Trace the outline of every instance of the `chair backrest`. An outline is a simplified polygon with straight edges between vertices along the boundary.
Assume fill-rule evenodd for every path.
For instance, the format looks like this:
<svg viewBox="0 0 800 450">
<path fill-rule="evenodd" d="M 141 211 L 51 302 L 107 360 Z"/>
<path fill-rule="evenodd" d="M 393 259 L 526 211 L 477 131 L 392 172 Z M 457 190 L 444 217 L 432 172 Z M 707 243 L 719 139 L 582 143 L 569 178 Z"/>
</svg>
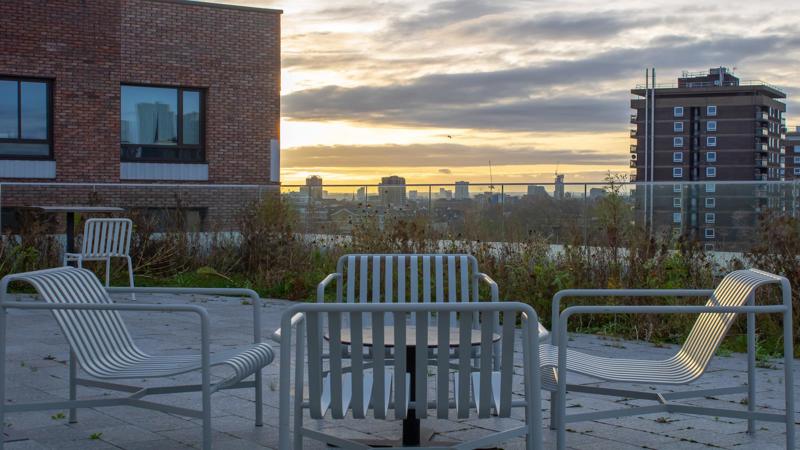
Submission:
<svg viewBox="0 0 800 450">
<path fill-rule="evenodd" d="M 349 254 L 340 257 L 337 263 L 337 271 L 341 276 L 341 281 L 337 282 L 337 301 L 344 303 L 415 303 L 478 302 L 478 282 L 475 276 L 478 272 L 478 264 L 475 256 L 464 254 Z M 451 325 L 455 325 L 455 315 L 452 315 Z"/>
<path fill-rule="evenodd" d="M 500 417 L 510 417 L 512 402 L 515 342 L 522 342 L 523 350 L 526 398 L 530 399 L 533 378 L 531 369 L 538 366 L 538 349 L 537 315 L 529 305 L 513 302 L 484 302 L 480 303 L 410 304 L 305 304 L 294 307 L 285 313 L 282 329 L 283 345 L 288 345 L 292 331 L 287 318 L 301 311 L 306 318 L 297 328 L 295 361 L 301 386 L 304 377 L 308 382 L 308 406 L 312 418 L 323 418 L 329 409 L 333 418 L 344 418 L 350 411 L 355 419 L 366 418 L 370 410 L 376 419 L 405 418 L 412 402 L 410 389 L 414 389 L 416 418 L 426 418 L 431 405 L 437 418 L 449 418 L 452 401 L 458 418 L 467 418 L 473 410 L 482 418 L 489 417 L 492 411 Z M 502 315 L 502 328 L 496 331 L 492 321 L 495 315 Z M 412 347 L 434 349 L 435 355 L 425 351 L 407 351 L 410 343 Z M 363 314 L 372 316 L 373 327 L 364 327 Z M 406 370 L 410 363 L 416 366 L 414 381 Z M 451 314 L 460 316 L 454 327 L 447 318 Z M 495 369 L 493 352 L 499 352 L 500 365 Z M 429 396 L 429 379 L 435 388 L 436 395 Z M 393 316 L 393 326 L 387 326 L 386 314 Z M 351 346 L 349 356 L 343 356 L 343 346 Z M 448 342 L 444 351 L 434 343 Z M 281 385 L 281 392 L 288 396 L 288 387 Z M 416 326 L 410 326 L 410 317 L 416 317 Z M 473 348 L 481 349 L 477 361 Z M 349 319 L 349 327 L 343 326 L 345 316 Z M 478 323 L 473 324 L 473 317 L 478 317 Z M 323 361 L 323 354 L 331 355 Z"/>
<path fill-rule="evenodd" d="M 702 375 L 711 359 L 737 317 L 737 313 L 704 313 L 699 315 L 686 340 L 676 357 L 689 365 L 692 369 L 696 378 Z M 781 278 L 775 275 L 755 269 L 733 271 L 726 275 L 714 291 L 706 306 L 719 306 L 736 307 L 745 305 L 754 298 L 756 289 L 766 284 L 781 284 Z"/>
<path fill-rule="evenodd" d="M 143 354 L 133 341 L 118 311 L 101 311 L 95 310 L 79 311 L 53 310 L 52 313 L 83 368 L 93 376 L 103 376 L 105 368 L 117 361 L 119 355 L 128 355 L 132 357 Z M 67 266 L 58 268 L 16 274 L 7 276 L 12 280 L 30 283 L 47 304 L 109 304 L 113 302 L 95 274 L 88 270 Z"/>
<path fill-rule="evenodd" d="M 82 246 L 81 252 L 84 257 L 106 257 L 129 256 L 131 237 L 133 225 L 131 219 L 119 218 L 92 218 L 85 222 Z"/>
</svg>

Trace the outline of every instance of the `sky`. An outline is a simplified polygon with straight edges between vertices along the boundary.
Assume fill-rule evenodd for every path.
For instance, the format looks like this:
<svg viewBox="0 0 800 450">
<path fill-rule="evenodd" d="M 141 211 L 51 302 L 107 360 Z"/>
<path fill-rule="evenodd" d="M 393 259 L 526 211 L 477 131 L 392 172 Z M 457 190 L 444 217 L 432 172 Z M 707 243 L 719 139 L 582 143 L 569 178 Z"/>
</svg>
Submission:
<svg viewBox="0 0 800 450">
<path fill-rule="evenodd" d="M 708 2 L 704 1 L 488 0 L 214 0 L 218 2 L 282 9 L 282 183 L 303 183 L 308 175 L 320 175 L 326 183 L 378 183 L 381 176 L 400 175 L 409 183 L 489 182 L 491 160 L 493 182 L 551 182 L 556 172 L 565 174 L 568 182 L 599 181 L 609 172 L 628 174 L 631 87 L 644 83 L 645 67 L 656 67 L 657 83 L 673 83 L 683 70 L 701 71 L 720 66 L 732 67 L 742 80 L 762 80 L 787 92 L 788 126 L 800 125 L 800 30 L 800 1 L 779 0 L 766 3 L 747 1 Z"/>
</svg>

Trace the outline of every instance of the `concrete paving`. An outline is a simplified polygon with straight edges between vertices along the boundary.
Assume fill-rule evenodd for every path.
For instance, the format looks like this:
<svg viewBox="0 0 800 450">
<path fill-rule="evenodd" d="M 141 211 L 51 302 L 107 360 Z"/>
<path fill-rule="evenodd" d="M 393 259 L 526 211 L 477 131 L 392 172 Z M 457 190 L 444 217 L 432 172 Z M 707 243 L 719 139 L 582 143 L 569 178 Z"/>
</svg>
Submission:
<svg viewBox="0 0 800 450">
<path fill-rule="evenodd" d="M 183 449 L 201 447 L 201 429 L 199 420 L 125 406 L 80 410 L 78 424 L 68 424 L 66 411 L 44 411 L 7 414 L 4 428 L 8 449 Z M 673 414 L 646 415 L 569 424 L 568 447 L 575 449 L 682 449 L 721 448 L 769 450 L 784 448 L 784 424 L 759 422 L 757 434 L 749 435 L 743 420 Z M 7 402 L 50 401 L 67 398 L 67 367 L 68 349 L 62 334 L 49 313 L 13 310 L 9 314 L 7 358 Z M 247 389 L 222 391 L 212 396 L 214 439 L 214 449 L 243 449 L 276 448 L 278 439 L 278 365 L 277 361 L 265 369 L 265 425 L 255 428 L 253 392 Z M 170 313 L 126 313 L 125 318 L 135 339 L 144 350 L 152 353 L 171 354 L 190 352 L 199 348 L 199 326 L 195 315 Z M 240 299 L 212 297 L 151 295 L 137 297 L 137 303 L 188 303 L 202 305 L 208 309 L 212 320 L 212 352 L 252 342 L 252 307 Z M 469 440 L 493 431 L 520 426 L 523 413 L 520 409 L 513 419 L 425 419 L 424 426 L 434 428 L 438 439 L 452 441 Z M 677 348 L 587 335 L 573 335 L 569 346 L 602 355 L 623 355 L 633 358 L 661 358 L 673 354 Z M 371 438 L 399 438 L 401 429 L 399 421 L 330 420 L 306 422 L 312 427 L 340 436 Z M 780 361 L 768 361 L 758 369 L 758 411 L 783 412 L 783 369 Z M 693 387 L 734 386 L 746 383 L 746 362 L 744 354 L 713 358 L 710 370 Z M 648 402 L 571 393 L 568 401 L 569 413 L 642 405 Z M 265 336 L 278 327 L 281 313 L 291 302 L 266 299 L 262 310 Z M 689 400 L 684 403 L 744 410 L 743 394 Z M 152 397 L 159 402 L 189 407 L 199 407 L 200 396 L 194 393 Z M 189 374 L 162 380 L 132 380 L 131 384 L 146 386 L 199 382 L 199 374 Z M 545 420 L 542 431 L 546 448 L 554 448 L 554 432 L 547 428 L 549 416 L 549 393 L 543 393 L 542 409 Z M 81 387 L 78 398 L 106 398 L 117 394 L 107 391 Z M 795 363 L 795 404 L 800 396 L 800 364 Z M 585 377 L 570 377 L 570 383 L 607 385 Z M 520 439 L 503 444 L 504 449 L 525 448 Z M 305 440 L 305 448 L 324 448 L 319 443 Z M 126 297 L 117 297 L 118 302 L 130 302 Z M 800 423 L 800 412 L 795 419 L 796 429 Z M 521 378 L 514 381 L 521 391 Z"/>
</svg>

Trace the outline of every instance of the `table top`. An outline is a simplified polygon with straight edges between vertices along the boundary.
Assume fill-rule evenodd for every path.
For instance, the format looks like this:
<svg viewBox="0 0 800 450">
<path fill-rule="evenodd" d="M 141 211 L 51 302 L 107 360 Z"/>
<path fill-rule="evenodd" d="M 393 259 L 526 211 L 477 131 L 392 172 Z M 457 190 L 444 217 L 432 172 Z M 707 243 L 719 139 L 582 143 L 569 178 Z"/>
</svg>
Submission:
<svg viewBox="0 0 800 450">
<path fill-rule="evenodd" d="M 392 348 L 395 344 L 395 333 L 394 326 L 388 325 L 384 327 L 384 345 Z M 438 331 L 437 327 L 428 327 L 428 348 L 435 348 L 439 346 Z M 416 346 L 416 326 L 406 326 L 406 346 L 412 347 Z M 362 331 L 362 339 L 363 345 L 368 347 L 373 345 L 373 329 L 365 327 Z M 451 328 L 448 346 L 453 347 L 458 347 L 460 342 L 459 330 L 456 328 Z M 346 344 L 351 344 L 351 330 L 348 328 L 342 328 L 340 342 Z M 481 344 L 481 331 L 473 329 L 470 337 L 471 341 L 470 344 L 474 346 Z M 493 333 L 491 341 L 496 342 L 500 340 L 500 334 Z M 329 334 L 324 337 L 329 340 Z"/>
<path fill-rule="evenodd" d="M 93 206 L 71 205 L 55 205 L 51 206 L 33 206 L 31 207 L 47 212 L 55 213 L 62 212 L 94 213 L 109 212 L 121 212 L 125 211 L 124 208 L 107 206 Z"/>
</svg>

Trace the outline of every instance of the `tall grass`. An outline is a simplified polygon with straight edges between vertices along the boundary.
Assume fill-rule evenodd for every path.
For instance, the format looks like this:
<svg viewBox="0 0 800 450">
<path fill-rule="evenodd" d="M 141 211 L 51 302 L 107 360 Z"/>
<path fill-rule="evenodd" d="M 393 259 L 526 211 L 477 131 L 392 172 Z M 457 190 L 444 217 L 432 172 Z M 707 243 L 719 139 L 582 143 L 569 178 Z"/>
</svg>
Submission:
<svg viewBox="0 0 800 450">
<path fill-rule="evenodd" d="M 487 230 L 466 220 L 463 228 L 448 233 L 437 229 L 427 217 L 390 217 L 368 212 L 355 224 L 349 238 L 320 241 L 298 232 L 298 217 L 292 209 L 279 195 L 266 195 L 249 207 L 235 220 L 240 233 L 217 232 L 195 233 L 177 215 L 168 228 L 146 214 L 130 214 L 135 223 L 132 248 L 138 284 L 252 286 L 264 296 L 302 301 L 314 299 L 316 284 L 328 273 L 334 271 L 338 257 L 347 253 L 470 253 L 477 257 L 481 270 L 496 279 L 503 299 L 527 302 L 535 308 L 544 322 L 549 322 L 552 296 L 559 290 L 571 288 L 712 288 L 725 272 L 742 267 L 756 267 L 789 277 L 794 287 L 795 323 L 800 323 L 800 222 L 784 215 L 765 215 L 761 221 L 758 243 L 740 258 L 722 266 L 691 241 L 669 236 L 651 236 L 634 222 L 630 206 L 625 203 L 616 180 L 610 180 L 607 195 L 593 204 L 590 246 L 586 246 L 583 231 L 563 229 L 569 238 L 560 252 L 554 252 L 548 237 L 531 230 L 518 232 L 514 242 L 498 243 L 483 241 Z M 662 342 L 683 340 L 695 318 L 690 316 L 625 316 L 597 315 L 576 317 L 572 328 Z M 0 275 L 58 265 L 60 245 L 52 236 L 52 226 L 32 218 L 20 235 L 0 241 Z M 770 354 L 780 352 L 782 323 L 780 317 L 758 317 L 761 347 Z M 702 303 L 706 299 L 596 299 L 595 302 L 635 304 L 669 303 Z M 744 321 L 737 322 L 728 345 L 737 350 L 743 347 Z M 774 292 L 767 301 L 778 301 Z"/>
</svg>

